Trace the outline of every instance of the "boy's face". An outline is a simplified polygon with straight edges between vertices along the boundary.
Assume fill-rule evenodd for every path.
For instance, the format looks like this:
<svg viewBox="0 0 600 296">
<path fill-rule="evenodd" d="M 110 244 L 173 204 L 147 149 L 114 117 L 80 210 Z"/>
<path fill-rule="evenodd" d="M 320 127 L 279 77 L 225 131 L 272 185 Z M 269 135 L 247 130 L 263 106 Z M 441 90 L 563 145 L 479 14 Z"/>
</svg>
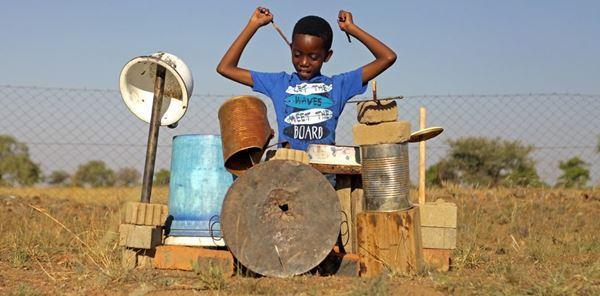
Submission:
<svg viewBox="0 0 600 296">
<path fill-rule="evenodd" d="M 292 62 L 297 73 L 302 80 L 308 80 L 313 77 L 319 75 L 323 63 L 328 61 L 332 54 L 332 50 L 326 51 L 323 45 L 324 41 L 321 37 L 304 34 L 294 34 L 292 41 Z"/>
</svg>

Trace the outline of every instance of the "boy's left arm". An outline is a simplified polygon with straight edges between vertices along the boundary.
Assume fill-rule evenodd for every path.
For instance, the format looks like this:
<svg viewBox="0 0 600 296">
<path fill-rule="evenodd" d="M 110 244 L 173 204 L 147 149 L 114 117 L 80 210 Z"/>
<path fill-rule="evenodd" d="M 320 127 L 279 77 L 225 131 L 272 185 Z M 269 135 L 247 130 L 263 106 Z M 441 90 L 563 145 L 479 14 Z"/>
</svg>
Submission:
<svg viewBox="0 0 600 296">
<path fill-rule="evenodd" d="M 396 59 L 396 54 L 388 47 L 353 23 L 352 14 L 349 12 L 341 10 L 338 15 L 338 23 L 341 30 L 349 34 L 363 43 L 375 57 L 375 60 L 370 63 L 362 67 L 362 80 L 363 84 L 366 83 L 377 76 L 388 68 L 393 65 Z"/>
</svg>

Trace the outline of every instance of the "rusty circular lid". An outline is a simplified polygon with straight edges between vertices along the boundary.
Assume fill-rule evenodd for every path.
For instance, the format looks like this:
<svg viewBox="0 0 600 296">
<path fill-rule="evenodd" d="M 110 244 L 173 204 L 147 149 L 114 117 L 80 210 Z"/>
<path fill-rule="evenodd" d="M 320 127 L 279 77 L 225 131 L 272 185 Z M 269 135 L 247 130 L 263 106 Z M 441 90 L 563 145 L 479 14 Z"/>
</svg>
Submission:
<svg viewBox="0 0 600 296">
<path fill-rule="evenodd" d="M 286 277 L 305 273 L 321 263 L 334 246 L 340 230 L 340 205 L 335 191 L 327 179 L 315 169 L 299 162 L 284 160 L 271 160 L 253 167 L 235 181 L 227 193 L 223 204 L 221 216 L 222 230 L 226 244 L 239 262 L 249 269 L 262 275 L 278 277 Z"/>
</svg>

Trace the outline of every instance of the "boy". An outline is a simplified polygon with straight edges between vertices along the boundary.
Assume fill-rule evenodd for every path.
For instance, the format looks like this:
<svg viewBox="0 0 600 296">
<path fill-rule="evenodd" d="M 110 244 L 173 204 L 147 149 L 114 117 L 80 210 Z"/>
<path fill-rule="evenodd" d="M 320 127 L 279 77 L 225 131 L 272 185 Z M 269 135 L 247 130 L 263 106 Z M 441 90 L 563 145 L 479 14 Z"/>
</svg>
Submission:
<svg viewBox="0 0 600 296">
<path fill-rule="evenodd" d="M 258 7 L 254 12 L 249 22 L 224 55 L 217 68 L 217 72 L 230 79 L 249 86 L 255 91 L 265 94 L 273 101 L 278 123 L 278 142 L 288 142 L 291 149 L 306 150 L 309 144 L 334 144 L 337 121 L 347 101 L 355 95 L 364 93 L 369 80 L 373 79 L 393 64 L 397 55 L 389 48 L 354 24 L 351 12 L 339 11 L 338 22 L 340 29 L 363 43 L 375 57 L 375 60 L 353 71 L 328 77 L 321 74 L 321 66 L 332 57 L 331 46 L 333 35 L 330 25 L 320 17 L 308 16 L 299 20 L 294 27 L 291 46 L 292 63 L 296 72 L 291 74 L 283 72 L 275 73 L 266 73 L 251 71 L 238 67 L 238 63 L 244 48 L 256 31 L 261 27 L 273 21 L 273 14 L 266 8 Z"/>
</svg>

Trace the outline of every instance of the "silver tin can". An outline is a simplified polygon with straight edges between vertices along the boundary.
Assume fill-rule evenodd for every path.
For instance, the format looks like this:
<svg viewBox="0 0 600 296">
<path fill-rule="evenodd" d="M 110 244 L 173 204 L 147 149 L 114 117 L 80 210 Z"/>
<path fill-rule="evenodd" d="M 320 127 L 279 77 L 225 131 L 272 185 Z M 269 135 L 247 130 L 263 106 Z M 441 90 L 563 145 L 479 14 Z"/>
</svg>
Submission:
<svg viewBox="0 0 600 296">
<path fill-rule="evenodd" d="M 388 144 L 366 145 L 361 146 L 362 168 L 362 178 L 367 211 L 388 211 L 403 210 L 411 208 L 412 206 L 409 200 L 409 166 L 408 147 L 407 143 L 401 143 L 399 144 Z"/>
</svg>

